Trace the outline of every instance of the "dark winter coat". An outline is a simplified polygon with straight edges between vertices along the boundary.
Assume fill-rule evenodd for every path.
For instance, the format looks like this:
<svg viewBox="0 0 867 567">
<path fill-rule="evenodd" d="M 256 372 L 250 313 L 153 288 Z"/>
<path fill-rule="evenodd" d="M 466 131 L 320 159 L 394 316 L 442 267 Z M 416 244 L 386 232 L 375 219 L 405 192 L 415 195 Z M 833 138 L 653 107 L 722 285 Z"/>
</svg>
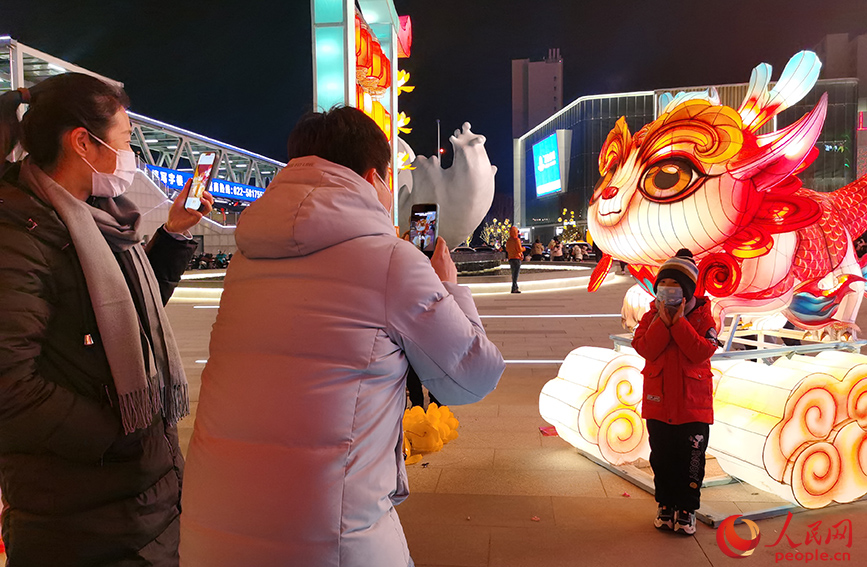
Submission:
<svg viewBox="0 0 867 567">
<path fill-rule="evenodd" d="M 708 336 L 710 329 L 716 329 L 709 301 L 704 298 L 696 298 L 696 304 L 692 311 L 668 328 L 658 316 L 655 301 L 649 312 L 645 314 L 635 331 L 632 346 L 646 361 L 643 371 L 644 381 L 642 417 L 646 419 L 654 419 L 671 424 L 681 424 L 691 422 L 713 423 L 713 385 L 710 359 L 717 347 L 716 341 Z"/>
<path fill-rule="evenodd" d="M 176 427 L 167 427 L 158 413 L 149 428 L 123 435 L 117 396 L 79 260 L 66 227 L 54 211 L 18 181 L 18 166 L 11 166 L 0 179 L 0 486 L 5 506 L 2 518 L 2 533 L 11 567 L 81 565 L 144 565 L 137 552 L 165 531 L 179 514 L 183 459 L 179 450 Z M 149 243 L 148 254 L 165 303 L 169 299 L 196 245 L 175 239 L 160 229 Z M 116 255 L 127 282 L 137 282 L 128 252 Z M 141 289 L 132 283 L 130 290 L 145 331 L 150 330 L 146 315 L 142 317 Z"/>
</svg>

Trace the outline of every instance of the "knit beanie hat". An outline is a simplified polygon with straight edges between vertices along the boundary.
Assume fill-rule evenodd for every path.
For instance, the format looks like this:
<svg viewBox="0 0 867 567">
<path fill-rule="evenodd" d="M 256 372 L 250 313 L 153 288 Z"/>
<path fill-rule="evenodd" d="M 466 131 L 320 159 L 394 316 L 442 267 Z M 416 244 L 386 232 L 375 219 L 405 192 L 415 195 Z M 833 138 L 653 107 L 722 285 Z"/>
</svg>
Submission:
<svg viewBox="0 0 867 567">
<path fill-rule="evenodd" d="M 688 249 L 684 248 L 678 251 L 675 256 L 667 260 L 661 267 L 657 275 L 653 290 L 657 291 L 658 282 L 666 278 L 675 279 L 683 290 L 684 297 L 687 301 L 691 300 L 694 295 L 697 283 L 699 272 L 691 253 Z"/>
</svg>

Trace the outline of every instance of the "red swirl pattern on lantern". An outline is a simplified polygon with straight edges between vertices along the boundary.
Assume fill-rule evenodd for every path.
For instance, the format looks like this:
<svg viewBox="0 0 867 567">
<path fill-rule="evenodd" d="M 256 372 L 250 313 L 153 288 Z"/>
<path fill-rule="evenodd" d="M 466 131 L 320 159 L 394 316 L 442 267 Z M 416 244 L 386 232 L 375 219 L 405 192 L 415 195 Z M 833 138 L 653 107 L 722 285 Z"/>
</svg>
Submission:
<svg viewBox="0 0 867 567">
<path fill-rule="evenodd" d="M 758 225 L 751 225 L 743 228 L 738 232 L 729 238 L 724 244 L 724 249 L 732 255 L 741 259 L 749 259 L 763 256 L 769 252 L 774 244 L 774 238 L 764 229 Z"/>
<path fill-rule="evenodd" d="M 640 130 L 636 135 L 636 143 L 640 143 L 639 161 L 644 162 L 658 157 L 670 147 L 673 141 L 691 147 L 690 153 L 706 167 L 727 162 L 736 156 L 741 150 L 744 144 L 743 124 L 740 115 L 731 107 L 714 105 L 710 101 L 701 99 L 686 100 Z"/>
<path fill-rule="evenodd" d="M 830 493 L 839 481 L 842 468 L 842 460 L 836 447 L 831 443 L 821 441 L 809 445 L 799 454 L 794 463 L 792 473 L 794 494 L 799 501 L 817 499 Z"/>
<path fill-rule="evenodd" d="M 770 233 L 779 233 L 799 230 L 815 223 L 820 219 L 822 212 L 820 205 L 815 201 L 807 198 L 790 195 L 778 195 L 772 198 L 767 198 L 763 201 L 754 218 L 753 222 L 759 225 Z"/>
<path fill-rule="evenodd" d="M 607 461 L 613 463 L 622 463 L 631 462 L 646 455 L 649 447 L 648 434 L 640 414 L 632 408 L 619 408 L 606 415 L 599 427 L 598 444 L 600 452 Z"/>
<path fill-rule="evenodd" d="M 856 383 L 850 391 L 847 400 L 847 412 L 851 418 L 855 419 L 858 424 L 863 428 L 867 428 L 867 376 Z"/>
<path fill-rule="evenodd" d="M 795 499 L 805 508 L 819 508 L 834 502 L 850 502 L 867 494 L 867 406 L 867 364 L 856 364 L 841 379 L 826 373 L 811 373 L 797 385 L 789 396 L 781 419 L 768 434 L 763 451 L 763 465 L 768 474 L 777 481 L 790 485 Z"/>
<path fill-rule="evenodd" d="M 602 370 L 595 385 L 595 392 L 588 397 L 581 406 L 578 417 L 578 431 L 585 440 L 598 446 L 600 453 L 608 462 L 618 465 L 634 461 L 639 458 L 646 458 L 649 454 L 648 434 L 640 414 L 643 386 L 643 380 L 640 368 L 643 362 L 638 357 L 628 355 L 615 358 Z"/>
<path fill-rule="evenodd" d="M 740 265 L 735 258 L 727 254 L 719 253 L 713 253 L 703 257 L 699 263 L 699 278 L 697 284 L 697 293 L 706 293 L 715 297 L 726 297 L 732 295 L 738 288 L 742 275 L 742 271 Z"/>
</svg>

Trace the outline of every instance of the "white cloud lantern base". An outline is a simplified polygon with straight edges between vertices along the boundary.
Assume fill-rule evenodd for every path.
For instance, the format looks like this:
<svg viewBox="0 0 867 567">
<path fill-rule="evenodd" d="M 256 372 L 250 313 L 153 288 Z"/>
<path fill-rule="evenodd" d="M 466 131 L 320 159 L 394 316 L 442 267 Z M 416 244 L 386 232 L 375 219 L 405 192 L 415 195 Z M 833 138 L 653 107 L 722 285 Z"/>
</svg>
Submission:
<svg viewBox="0 0 867 567">
<path fill-rule="evenodd" d="M 815 356 L 782 357 L 772 365 L 746 361 L 713 361 L 715 422 L 711 429 L 708 453 L 714 456 L 726 473 L 805 508 L 821 508 L 833 502 L 850 502 L 867 494 L 867 356 L 839 351 L 824 351 Z M 580 347 L 569 354 L 554 379 L 545 384 L 540 395 L 540 414 L 555 427 L 562 438 L 580 450 L 618 467 L 649 456 L 647 433 L 641 412 L 643 359 L 633 354 L 595 347 Z"/>
</svg>

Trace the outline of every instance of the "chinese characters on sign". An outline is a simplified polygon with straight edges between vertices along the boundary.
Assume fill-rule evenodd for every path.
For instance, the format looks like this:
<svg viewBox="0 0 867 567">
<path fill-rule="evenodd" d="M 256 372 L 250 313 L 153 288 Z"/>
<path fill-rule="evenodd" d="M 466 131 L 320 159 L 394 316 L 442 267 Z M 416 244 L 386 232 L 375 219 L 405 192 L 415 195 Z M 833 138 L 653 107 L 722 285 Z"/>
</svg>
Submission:
<svg viewBox="0 0 867 567">
<path fill-rule="evenodd" d="M 215 197 L 251 202 L 261 197 L 264 192 L 261 188 L 219 179 L 214 179 L 210 184 L 209 192 Z M 156 181 L 160 182 L 169 189 L 178 191 L 182 190 L 186 182 L 192 177 L 192 173 L 175 171 L 171 169 L 148 165 L 151 177 Z"/>
<path fill-rule="evenodd" d="M 843 552 L 825 546 L 837 543 L 841 544 L 848 548 L 852 548 L 852 523 L 850 519 L 843 519 L 825 530 L 822 527 L 822 520 L 809 524 L 802 542 L 798 537 L 794 539 L 787 533 L 792 517 L 792 512 L 789 512 L 784 525 L 777 540 L 772 544 L 767 545 L 764 547 L 775 547 L 781 543 L 784 537 L 792 551 L 775 551 L 775 563 L 782 560 L 793 561 L 850 561 L 850 552 Z M 804 548 L 799 549 L 803 544 Z"/>
<path fill-rule="evenodd" d="M 785 539 L 790 549 L 785 551 L 784 546 L 774 550 L 775 563 L 786 561 L 804 562 L 821 561 L 850 561 L 851 557 L 849 551 L 841 551 L 841 546 L 850 549 L 853 543 L 852 524 L 851 519 L 844 519 L 823 530 L 821 519 L 809 525 L 801 538 L 793 531 L 794 539 L 788 529 L 793 515 L 790 511 L 776 541 L 762 547 L 775 548 Z M 739 515 L 733 515 L 722 521 L 718 527 L 716 537 L 719 548 L 728 557 L 741 559 L 750 556 L 759 545 L 761 538 L 759 527 L 754 522 Z M 750 528 L 750 536 L 748 540 L 734 531 L 734 522 L 742 518 L 743 523 Z"/>
</svg>

